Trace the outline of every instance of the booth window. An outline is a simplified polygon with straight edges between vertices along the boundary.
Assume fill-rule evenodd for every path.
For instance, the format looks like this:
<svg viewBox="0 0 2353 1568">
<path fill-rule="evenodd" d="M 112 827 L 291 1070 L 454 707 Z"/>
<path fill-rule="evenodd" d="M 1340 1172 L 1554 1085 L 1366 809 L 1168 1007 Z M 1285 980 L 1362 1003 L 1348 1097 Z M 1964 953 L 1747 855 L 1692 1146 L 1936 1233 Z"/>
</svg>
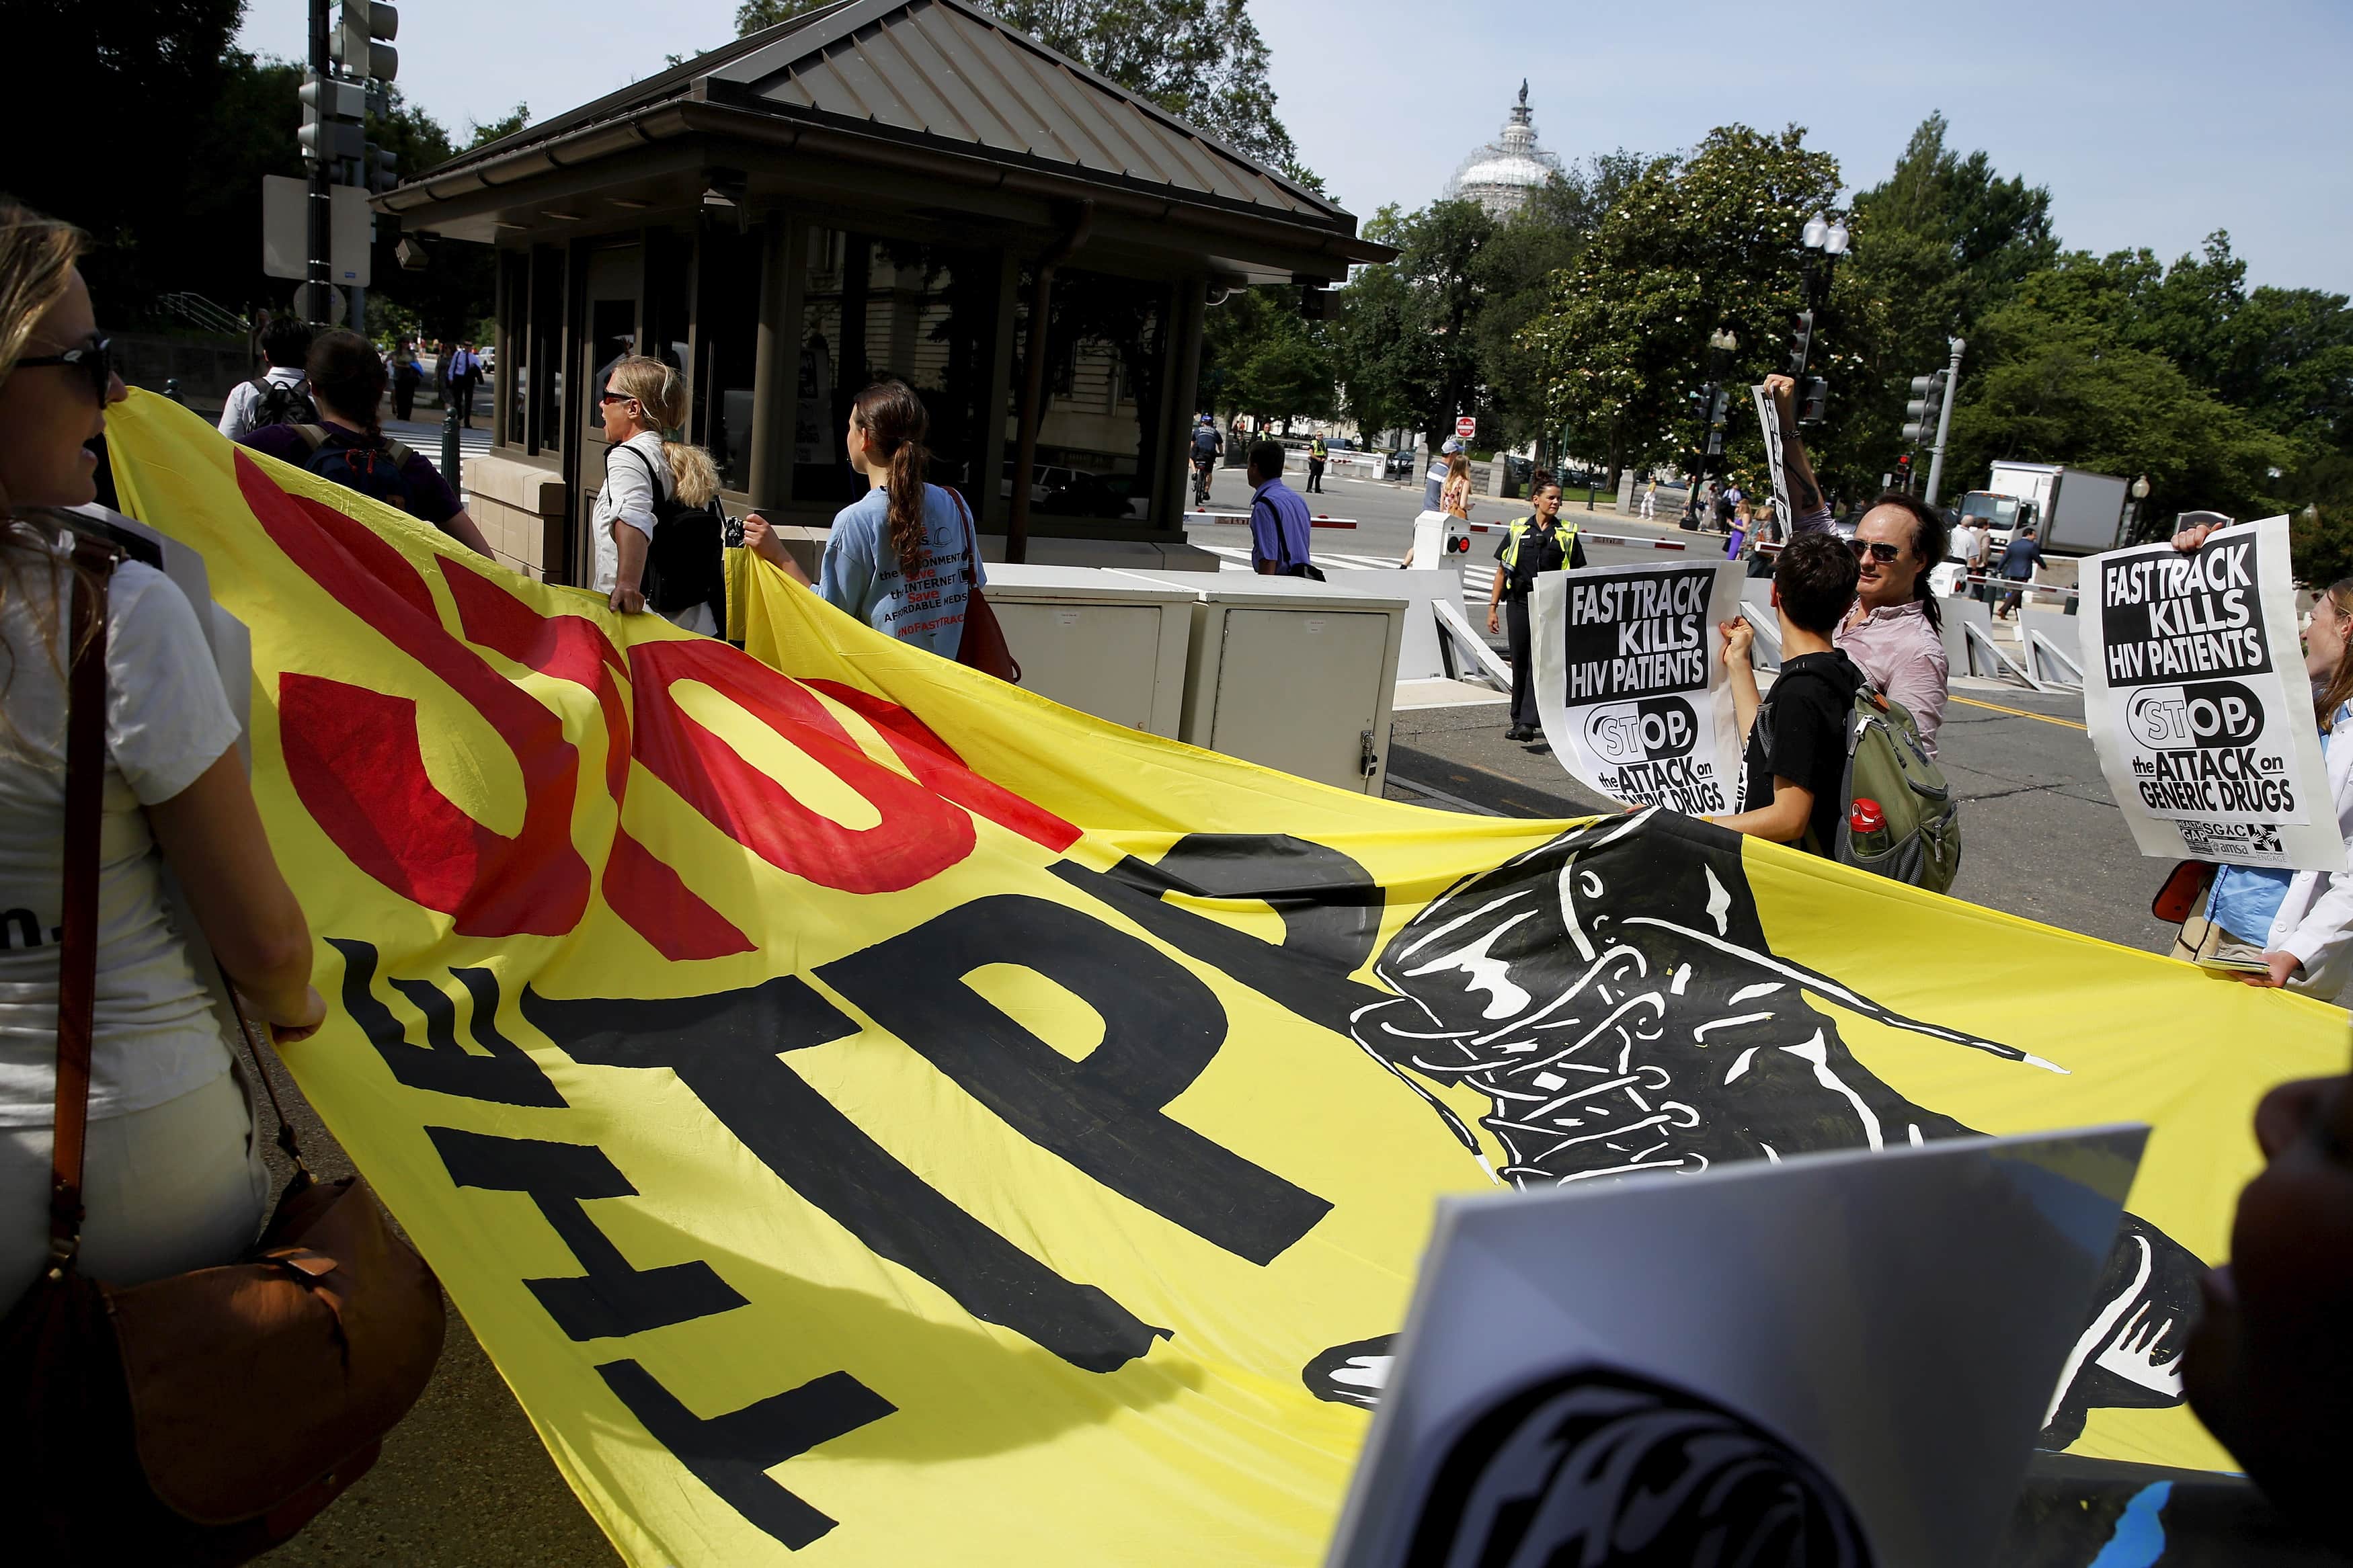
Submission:
<svg viewBox="0 0 2353 1568">
<path fill-rule="evenodd" d="M 742 491 L 749 487 L 754 424 L 754 389 L 762 281 L 764 230 L 739 233 L 732 223 L 706 223 L 701 235 L 701 270 L 696 291 L 700 332 L 700 363 L 693 366 L 695 399 L 694 435 L 712 455 L 725 489 Z"/>
<path fill-rule="evenodd" d="M 525 399 L 531 361 L 528 322 L 529 253 L 515 248 L 499 251 L 497 301 L 499 382 L 504 393 L 495 419 L 494 440 L 501 445 L 524 447 L 527 420 Z"/>
<path fill-rule="evenodd" d="M 1031 503 L 1033 515 L 1112 519 L 1141 523 L 1148 521 L 1153 477 L 1158 467 L 1164 426 L 1166 349 L 1172 295 L 1166 285 L 1067 268 L 1054 274 L 1047 342 L 1046 401 L 1039 422 Z M 1028 306 L 1034 274 L 1025 267 L 1018 293 L 1017 347 L 1012 384 L 1007 393 L 1005 493 L 1009 496 L 1026 362 L 1031 344 Z"/>
<path fill-rule="evenodd" d="M 842 436 L 855 395 L 875 381 L 897 378 L 916 392 L 927 410 L 932 482 L 959 489 L 976 516 L 983 507 L 980 477 L 997 315 L 997 266 L 990 252 L 812 226 L 807 234 L 794 437 L 795 502 L 837 508 L 867 492 L 867 480 L 848 468 Z"/>
<path fill-rule="evenodd" d="M 689 336 L 692 247 L 689 237 L 668 229 L 655 229 L 647 235 L 643 339 L 638 351 L 680 371 L 691 386 Z"/>
<path fill-rule="evenodd" d="M 533 423 L 530 450 L 559 451 L 563 444 L 565 377 L 561 366 L 564 341 L 564 303 L 566 280 L 565 257 L 560 248 L 541 245 L 531 251 L 527 361 L 531 370 L 530 382 L 544 381 L 544 387 L 527 387 L 523 395 Z"/>
</svg>

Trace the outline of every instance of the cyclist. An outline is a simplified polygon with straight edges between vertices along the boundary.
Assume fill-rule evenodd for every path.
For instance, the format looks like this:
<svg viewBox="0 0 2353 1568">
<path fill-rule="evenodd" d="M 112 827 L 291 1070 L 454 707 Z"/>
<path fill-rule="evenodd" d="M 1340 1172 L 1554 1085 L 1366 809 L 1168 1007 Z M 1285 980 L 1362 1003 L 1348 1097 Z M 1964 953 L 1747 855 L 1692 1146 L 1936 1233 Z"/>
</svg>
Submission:
<svg viewBox="0 0 2353 1568">
<path fill-rule="evenodd" d="M 1212 415 L 1201 414 L 1193 431 L 1191 452 L 1195 479 L 1195 500 L 1197 507 L 1206 507 L 1209 500 L 1211 478 L 1224 444 L 1222 434 L 1217 429 Z"/>
</svg>

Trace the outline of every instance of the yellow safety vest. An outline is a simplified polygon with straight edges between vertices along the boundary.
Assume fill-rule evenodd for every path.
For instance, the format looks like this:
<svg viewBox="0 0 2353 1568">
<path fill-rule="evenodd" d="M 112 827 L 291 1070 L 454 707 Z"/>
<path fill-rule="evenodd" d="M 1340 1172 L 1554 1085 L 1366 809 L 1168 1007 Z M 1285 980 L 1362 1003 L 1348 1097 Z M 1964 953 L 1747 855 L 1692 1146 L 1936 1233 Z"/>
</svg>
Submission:
<svg viewBox="0 0 2353 1568">
<path fill-rule="evenodd" d="M 1327 450 L 1325 443 L 1320 438 L 1311 444 L 1309 455 L 1312 459 L 1321 461 L 1326 459 Z"/>
<path fill-rule="evenodd" d="M 1501 559 L 1506 573 L 1515 572 L 1517 557 L 1522 540 L 1531 531 L 1535 519 L 1531 515 L 1509 523 L 1507 540 Z M 1567 570 L 1570 563 L 1579 526 L 1572 523 L 1562 523 L 1556 520 L 1554 531 L 1558 536 L 1562 552 L 1560 569 Z"/>
</svg>

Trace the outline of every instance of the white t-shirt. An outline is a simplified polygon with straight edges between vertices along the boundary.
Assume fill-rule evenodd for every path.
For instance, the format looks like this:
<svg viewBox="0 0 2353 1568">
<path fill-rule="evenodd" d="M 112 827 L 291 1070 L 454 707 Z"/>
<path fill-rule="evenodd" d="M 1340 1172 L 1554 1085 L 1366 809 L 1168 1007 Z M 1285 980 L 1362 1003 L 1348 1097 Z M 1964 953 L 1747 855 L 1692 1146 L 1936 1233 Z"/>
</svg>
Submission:
<svg viewBox="0 0 2353 1568">
<path fill-rule="evenodd" d="M 611 531 L 616 519 L 641 531 L 650 543 L 657 527 L 656 507 L 660 496 L 668 494 L 672 482 L 659 432 L 643 431 L 606 452 L 605 480 L 594 506 L 593 521 L 595 574 L 591 585 L 598 594 L 610 594 L 617 581 L 618 552 Z M 662 487 L 658 496 L 649 477 L 648 462 Z"/>
<path fill-rule="evenodd" d="M 160 857 L 141 806 L 177 795 L 233 746 L 239 731 L 194 610 L 177 586 L 147 565 L 124 562 L 112 577 L 108 620 L 108 754 L 100 845 L 98 974 L 90 1114 L 101 1119 L 152 1108 L 203 1087 L 230 1068 L 224 1031 L 163 900 Z M 37 556 L 14 549 L 3 559 L 14 570 L 0 613 L 0 640 L 11 663 L 1 707 L 13 734 L 0 738 L 0 1129 L 47 1126 L 53 1121 L 65 799 L 66 684 L 37 624 L 34 605 L 46 597 L 60 628 L 69 626 L 68 580 Z M 68 635 L 56 637 L 62 662 Z"/>
<path fill-rule="evenodd" d="M 1948 550 L 1950 558 L 1974 565 L 1981 564 L 1985 548 L 1985 536 L 1973 526 L 1964 525 L 1952 530 Z"/>
</svg>

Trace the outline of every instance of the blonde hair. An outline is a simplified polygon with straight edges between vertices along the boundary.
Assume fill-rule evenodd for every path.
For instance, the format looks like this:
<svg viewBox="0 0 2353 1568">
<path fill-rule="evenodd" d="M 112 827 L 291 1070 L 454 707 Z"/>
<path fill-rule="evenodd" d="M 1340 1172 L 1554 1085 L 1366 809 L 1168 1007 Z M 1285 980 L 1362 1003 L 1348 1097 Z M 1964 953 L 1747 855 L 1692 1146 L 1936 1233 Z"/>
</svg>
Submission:
<svg viewBox="0 0 2353 1568">
<path fill-rule="evenodd" d="M 608 388 L 636 400 L 663 435 L 661 451 L 670 472 L 673 498 L 687 507 L 705 506 L 717 493 L 721 485 L 713 461 L 704 449 L 672 438 L 684 424 L 687 409 L 687 386 L 677 370 L 659 360 L 645 356 L 628 356 L 615 365 L 608 378 Z"/>
<path fill-rule="evenodd" d="M 12 375 L 37 325 L 67 293 L 87 241 L 83 231 L 0 195 L 0 385 Z M 81 569 L 62 564 L 44 536 L 49 525 L 17 516 L 7 496 L 0 493 L 0 607 L 11 593 L 26 592 L 37 602 L 36 619 L 51 664 L 62 677 L 66 664 L 58 649 L 55 614 L 59 572 Z M 0 707 L 0 740 L 15 746 L 20 738 Z M 15 672 L 12 661 L 0 677 L 0 700 L 4 700 Z M 44 581 L 27 584 L 26 576 L 37 565 Z"/>
</svg>

